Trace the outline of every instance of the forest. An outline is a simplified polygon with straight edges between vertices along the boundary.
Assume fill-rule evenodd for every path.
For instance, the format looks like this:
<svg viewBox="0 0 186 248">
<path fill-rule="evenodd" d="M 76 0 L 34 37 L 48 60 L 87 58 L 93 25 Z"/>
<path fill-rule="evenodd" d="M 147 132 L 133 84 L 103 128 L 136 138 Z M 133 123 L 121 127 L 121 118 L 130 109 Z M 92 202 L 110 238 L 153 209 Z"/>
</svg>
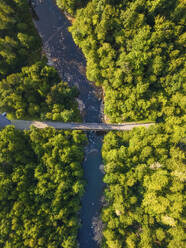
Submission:
<svg viewBox="0 0 186 248">
<path fill-rule="evenodd" d="M 88 2 L 85 8 L 77 9 L 73 25 L 69 28 L 76 43 L 82 50 L 87 60 L 87 75 L 88 79 L 103 87 L 104 93 L 104 111 L 110 122 L 117 122 L 143 120 L 148 120 L 163 121 L 172 116 L 182 116 L 184 111 L 185 103 L 185 99 L 183 92 L 185 89 L 184 79 L 185 65 L 185 55 L 184 51 L 185 43 L 185 30 L 184 28 L 186 7 L 183 0 L 169 0 L 171 1 L 157 0 L 150 1 L 142 0 L 119 0 L 115 1 L 111 0 L 93 0 Z"/>
<path fill-rule="evenodd" d="M 53 67 L 47 66 L 45 62 L 38 62 L 28 67 L 23 67 L 21 72 L 14 74 L 9 75 L 6 79 L 3 79 L 0 83 L 0 109 L 7 112 L 17 119 L 33 118 L 37 118 L 42 120 L 46 119 L 55 120 L 60 120 L 64 122 L 73 121 L 77 121 L 81 120 L 80 116 L 75 99 L 78 95 L 78 92 L 76 88 L 70 88 L 67 83 L 61 81 L 60 77 L 56 71 Z"/>
<path fill-rule="evenodd" d="M 47 65 L 47 58 L 41 53 L 42 47 L 41 40 L 33 24 L 27 0 L 2 0 L 0 3 L 0 112 L 8 112 L 9 118 L 23 119 L 60 120 L 64 122 L 73 121 L 80 121 L 81 119 L 77 103 L 75 99 L 79 94 L 76 88 L 70 88 L 67 83 L 63 82 L 54 68 Z"/>
<path fill-rule="evenodd" d="M 13 73 L 21 72 L 20 71 L 23 66 L 28 66 L 32 65 L 35 61 L 40 60 L 41 52 L 41 41 L 39 36 L 33 25 L 31 16 L 29 10 L 28 1 L 24 0 L 1 0 L 0 3 L 0 80 Z"/>
<path fill-rule="evenodd" d="M 39 129 L 33 128 L 29 131 L 16 131 L 12 125 L 0 130 L 0 248 L 41 248 L 45 247 L 50 248 L 73 248 L 77 247 L 77 236 L 80 225 L 79 217 L 80 199 L 84 191 L 84 185 L 82 163 L 84 156 L 84 147 L 87 141 L 86 135 L 79 131 L 57 131 L 51 128 Z M 64 122 L 82 120 L 75 99 L 79 94 L 76 88 L 70 88 L 67 83 L 62 81 L 54 68 L 47 65 L 47 58 L 41 53 L 42 47 L 40 38 L 33 24 L 27 0 L 0 0 L 0 112 L 6 111 L 11 118 L 19 119 L 60 120 Z"/>
<path fill-rule="evenodd" d="M 85 7 L 88 2 L 88 0 L 56 0 L 56 4 L 59 5 L 57 6 L 67 13 L 73 16 L 74 16 L 78 8 L 79 9 Z"/>
<path fill-rule="evenodd" d="M 75 18 L 69 29 L 75 42 L 82 50 L 87 61 L 87 68 L 86 72 L 88 79 L 103 89 L 104 95 L 104 112 L 111 123 L 119 123 L 124 121 L 153 120 L 159 123 L 148 129 L 140 128 L 125 132 L 109 132 L 104 138 L 102 153 L 105 174 L 103 179 L 106 184 L 101 218 L 104 226 L 101 248 L 184 248 L 184 209 L 185 205 L 184 190 L 184 183 L 186 179 L 185 160 L 185 90 L 184 74 L 185 70 L 185 0 L 77 0 L 56 0 L 57 6 Z M 77 241 L 79 222 L 80 199 L 84 191 L 84 185 L 82 163 L 84 156 L 84 147 L 87 141 L 86 135 L 78 131 L 57 131 L 51 128 L 41 130 L 33 128 L 29 131 L 17 131 L 11 125 L 0 131 L 0 248 L 44 248 L 74 248 L 78 246 Z M 41 40 L 33 24 L 27 0 L 0 0 L 0 112 L 6 111 L 11 118 L 21 119 L 58 120 L 65 122 L 81 120 L 75 99 L 78 95 L 77 89 L 69 87 L 67 83 L 62 81 L 54 68 L 47 65 L 47 59 L 42 53 Z"/>
<path fill-rule="evenodd" d="M 143 0 L 90 0 L 83 9 L 72 5 L 65 9 L 75 17 L 69 29 L 77 45 L 82 49 L 87 61 L 87 69 L 86 73 L 89 80 L 94 82 L 104 90 L 104 112 L 109 122 L 120 123 L 124 121 L 153 120 L 160 124 L 148 129 L 135 129 L 129 132 L 109 132 L 104 139 L 102 153 L 104 164 L 105 175 L 103 180 L 106 184 L 104 195 L 105 199 L 101 215 L 104 226 L 102 248 L 159 248 L 184 248 L 184 241 L 186 237 L 184 233 L 184 209 L 185 205 L 184 190 L 184 183 L 186 179 L 185 162 L 185 109 L 186 105 L 185 91 L 186 85 L 184 80 L 185 76 L 185 17 L 186 6 L 183 0 L 153 0 L 149 1 Z"/>
<path fill-rule="evenodd" d="M 41 129 L 34 128 L 29 131 L 24 132 L 15 130 L 13 126 L 9 126 L 0 131 L 0 228 L 0 248 L 25 248 L 30 247 L 37 248 L 41 247 L 54 248 L 60 247 L 67 248 L 73 248 L 77 247 L 77 233 L 80 225 L 78 215 L 80 208 L 80 198 L 84 191 L 83 170 L 81 164 L 84 157 L 84 146 L 86 142 L 86 136 L 79 131 L 57 131 L 53 128 Z"/>
<path fill-rule="evenodd" d="M 184 136 L 184 130 L 180 127 L 180 135 L 175 138 L 175 134 L 168 132 L 164 123 L 148 129 L 140 128 L 125 132 L 110 132 L 104 138 L 104 142 L 102 150 L 102 154 L 105 166 L 104 167 L 105 172 L 104 181 L 107 185 L 104 195 L 105 201 L 101 216 L 103 222 L 105 226 L 103 233 L 103 239 L 102 248 L 133 248 L 137 247 L 142 248 L 185 248 L 184 217 L 185 198 L 184 195 L 184 183 L 186 179 L 185 160 L 185 150 L 186 148 Z"/>
</svg>

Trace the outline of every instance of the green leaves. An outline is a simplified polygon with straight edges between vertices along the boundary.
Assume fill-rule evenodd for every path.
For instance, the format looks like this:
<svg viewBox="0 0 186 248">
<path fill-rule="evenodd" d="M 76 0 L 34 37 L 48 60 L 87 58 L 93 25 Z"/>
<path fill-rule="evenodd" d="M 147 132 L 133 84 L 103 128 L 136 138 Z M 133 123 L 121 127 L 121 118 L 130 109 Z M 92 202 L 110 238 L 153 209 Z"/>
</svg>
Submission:
<svg viewBox="0 0 186 248">
<path fill-rule="evenodd" d="M 57 131 L 51 128 L 41 130 L 33 128 L 25 133 L 24 132 L 15 130 L 11 125 L 0 131 L 0 198 L 1 202 L 0 207 L 0 223 L 1 229 L 0 242 L 0 246 L 7 247 L 32 247 L 36 248 L 45 246 L 50 247 L 59 247 L 62 243 L 64 247 L 69 247 L 73 248 L 77 247 L 78 218 L 77 214 L 80 208 L 80 198 L 84 191 L 83 170 L 81 166 L 83 159 L 85 135 L 79 131 Z M 79 138 L 79 143 L 74 141 Z"/>
<path fill-rule="evenodd" d="M 70 14 L 72 15 L 75 14 L 76 10 L 77 9 L 82 7 L 89 1 L 87 0 L 57 0 L 56 3 L 58 6 L 60 8 L 66 11 Z M 71 247 L 70 245 L 69 247 Z"/>
<path fill-rule="evenodd" d="M 40 55 L 40 48 L 41 44 L 40 39 L 36 32 L 30 15 L 29 10 L 28 2 L 25 0 L 20 2 L 15 0 L 9 1 L 2 0 L 0 4 L 0 61 L 1 59 L 0 68 L 0 80 L 10 74 L 13 73 L 19 72 L 22 66 L 30 65 L 32 62 L 30 61 L 35 61 Z"/>
<path fill-rule="evenodd" d="M 59 120 L 66 122 L 74 120 L 79 120 L 80 118 L 75 100 L 78 94 L 77 90 L 74 88 L 70 88 L 67 83 L 61 82 L 56 70 L 51 67 L 46 66 L 44 62 L 38 62 L 30 67 L 26 67 L 22 68 L 22 73 L 12 74 L 5 79 L 0 82 L 0 106 L 1 110 L 6 111 L 14 115 L 18 119 L 22 119 L 26 117 Z"/>
<path fill-rule="evenodd" d="M 78 90 L 74 87 L 70 88 L 67 83 L 60 81 L 60 77 L 55 69 L 46 65 L 46 60 L 41 58 L 40 50 L 41 46 L 40 40 L 33 27 L 32 21 L 30 16 L 28 3 L 26 0 L 22 1 L 15 1 L 6 3 L 2 2 L 0 8 L 4 12 L 0 16 L 0 22 L 9 22 L 10 27 L 6 31 L 6 26 L 0 33 L 0 108 L 1 112 L 8 112 L 13 118 L 20 119 L 28 118 L 46 120 L 46 119 L 55 120 L 60 120 L 64 122 L 75 121 L 80 121 L 81 117 L 78 109 L 78 105 L 75 99 L 78 95 Z M 13 14 L 17 26 L 13 28 L 10 24 L 12 19 L 9 17 Z M 10 21 L 6 20 L 5 16 L 10 19 Z M 36 52 L 38 56 L 34 56 Z"/>
<path fill-rule="evenodd" d="M 151 120 L 155 120 L 159 119 L 164 120 L 173 116 L 180 116 L 185 107 L 175 103 L 175 97 L 178 93 L 183 102 L 182 88 L 184 85 L 184 77 L 183 73 L 184 63 L 184 34 L 183 25 L 179 24 L 183 22 L 183 8 L 182 3 L 171 1 L 167 2 L 158 0 L 152 1 L 137 0 L 133 1 L 106 1 L 108 0 L 98 1 L 94 0 L 89 2 L 86 8 L 77 11 L 76 18 L 70 29 L 75 42 L 82 50 L 85 55 L 87 62 L 87 76 L 89 80 L 93 81 L 98 85 L 103 86 L 105 95 L 104 102 L 104 111 L 110 122 L 118 122 L 147 119 Z"/>
<path fill-rule="evenodd" d="M 139 247 L 143 248 L 160 247 L 173 247 L 173 243 L 177 248 L 176 241 L 182 248 L 184 239 L 181 225 L 182 226 L 184 222 L 183 216 L 184 202 L 183 190 L 184 186 L 183 180 L 185 173 L 183 150 L 183 144 L 175 144 L 171 134 L 167 136 L 166 129 L 166 125 L 159 125 L 147 129 L 141 128 L 136 128 L 129 132 L 110 132 L 105 136 L 102 151 L 105 167 L 105 172 L 104 181 L 107 185 L 105 192 L 106 203 L 102 211 L 102 219 L 105 224 L 105 229 L 103 232 L 103 247 L 111 248 L 119 245 L 122 247 Z M 177 237 L 173 235 L 173 230 L 181 230 Z"/>
</svg>

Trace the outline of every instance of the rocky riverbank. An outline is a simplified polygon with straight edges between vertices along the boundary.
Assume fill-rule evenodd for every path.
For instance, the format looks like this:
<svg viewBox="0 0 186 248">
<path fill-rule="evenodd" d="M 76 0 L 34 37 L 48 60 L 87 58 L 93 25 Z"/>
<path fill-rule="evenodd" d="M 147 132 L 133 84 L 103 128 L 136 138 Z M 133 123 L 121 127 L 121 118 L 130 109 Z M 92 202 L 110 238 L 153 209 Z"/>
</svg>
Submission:
<svg viewBox="0 0 186 248">
<path fill-rule="evenodd" d="M 65 16 L 56 6 L 53 0 L 33 0 L 34 8 L 39 20 L 35 20 L 35 24 L 43 42 L 43 49 L 48 59 L 49 64 L 55 67 L 58 71 L 63 81 L 67 81 L 70 86 L 76 86 L 79 90 L 80 93 L 78 98 L 79 106 L 84 118 L 84 122 L 98 123 L 102 122 L 102 115 L 100 110 L 102 99 L 100 89 L 95 87 L 93 83 L 87 80 L 85 75 L 86 65 L 85 59 L 79 48 L 76 47 L 71 35 L 68 31 L 70 24 L 69 20 Z M 79 232 L 79 240 L 80 248 L 97 248 L 98 244 L 95 240 L 96 229 L 94 224 L 96 219 L 99 215 L 101 207 L 101 201 L 100 201 L 103 191 L 104 185 L 102 181 L 103 174 L 100 169 L 100 165 L 102 164 L 101 150 L 102 144 L 102 136 L 97 136 L 95 132 L 88 132 L 88 137 L 89 143 L 85 150 L 85 160 L 83 164 L 85 180 L 87 181 L 86 190 L 82 200 L 82 208 L 80 214 L 82 226 Z M 101 233 L 100 229 L 99 236 Z"/>
</svg>

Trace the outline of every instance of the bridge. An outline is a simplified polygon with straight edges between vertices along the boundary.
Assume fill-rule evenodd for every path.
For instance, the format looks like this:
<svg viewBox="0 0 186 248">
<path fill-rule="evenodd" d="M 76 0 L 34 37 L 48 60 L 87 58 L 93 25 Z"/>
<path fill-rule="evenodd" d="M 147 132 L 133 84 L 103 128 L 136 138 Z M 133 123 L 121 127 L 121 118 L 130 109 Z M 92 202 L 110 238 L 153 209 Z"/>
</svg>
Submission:
<svg viewBox="0 0 186 248">
<path fill-rule="evenodd" d="M 38 121 L 34 121 L 18 120 L 14 120 L 10 122 L 12 123 L 11 124 L 15 126 L 16 129 L 25 130 L 23 129 L 27 130 L 30 129 L 31 126 L 34 126 L 38 128 L 52 127 L 56 129 L 72 130 L 76 130 L 91 131 L 91 130 L 96 131 L 103 131 L 118 130 L 122 131 L 123 130 L 130 130 L 136 127 L 144 127 L 148 128 L 150 126 L 156 124 L 152 122 L 150 123 L 138 123 L 130 122 L 132 123 L 115 124 L 95 123 L 65 123 L 61 122 L 43 121 L 44 122 Z"/>
</svg>

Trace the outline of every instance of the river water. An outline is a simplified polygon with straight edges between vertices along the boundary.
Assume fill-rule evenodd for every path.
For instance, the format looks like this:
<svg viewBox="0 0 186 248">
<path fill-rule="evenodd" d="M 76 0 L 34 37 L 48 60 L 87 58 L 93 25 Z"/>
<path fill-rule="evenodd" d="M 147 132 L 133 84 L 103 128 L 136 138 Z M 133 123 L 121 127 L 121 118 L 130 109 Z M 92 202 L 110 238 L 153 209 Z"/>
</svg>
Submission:
<svg viewBox="0 0 186 248">
<path fill-rule="evenodd" d="M 84 106 L 84 122 L 101 122 L 101 113 L 100 109 L 101 103 L 101 99 L 98 99 L 96 92 L 97 92 L 93 84 L 87 80 L 85 73 L 86 61 L 81 51 L 75 44 L 70 33 L 67 31 L 70 24 L 68 20 L 56 6 L 53 0 L 33 0 L 33 5 L 35 9 L 38 19 L 35 23 L 43 42 L 43 48 L 50 62 L 58 71 L 63 81 L 67 81 L 72 86 L 76 86 L 79 90 L 80 93 L 79 98 L 82 106 Z M 103 175 L 100 167 L 102 163 L 101 152 L 102 140 L 102 136 L 97 135 L 95 132 L 87 132 L 89 142 L 85 150 L 85 160 L 83 164 L 85 181 L 87 181 L 86 190 L 82 200 L 82 208 L 80 214 L 82 226 L 79 232 L 79 240 L 80 248 L 97 248 L 98 246 L 94 239 L 95 235 L 94 234 L 93 222 L 98 215 L 101 207 L 101 203 L 100 201 L 104 186 L 102 179 Z"/>
</svg>

